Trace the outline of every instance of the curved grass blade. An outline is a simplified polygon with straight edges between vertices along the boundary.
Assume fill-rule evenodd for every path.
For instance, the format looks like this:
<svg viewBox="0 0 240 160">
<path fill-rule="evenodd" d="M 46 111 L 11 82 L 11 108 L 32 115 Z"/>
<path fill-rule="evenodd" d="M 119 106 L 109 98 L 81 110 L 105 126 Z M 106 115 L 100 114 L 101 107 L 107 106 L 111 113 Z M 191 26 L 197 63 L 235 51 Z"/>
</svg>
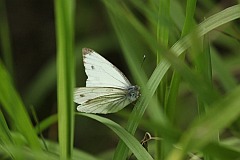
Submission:
<svg viewBox="0 0 240 160">
<path fill-rule="evenodd" d="M 137 140 L 128 132 L 118 124 L 106 118 L 103 118 L 103 117 L 91 114 L 79 113 L 75 113 L 78 115 L 85 116 L 96 120 L 102 123 L 108 127 L 117 134 L 126 145 L 127 145 L 137 158 L 139 160 L 153 160 L 153 159 L 143 146 L 140 144 L 138 140 Z"/>
</svg>

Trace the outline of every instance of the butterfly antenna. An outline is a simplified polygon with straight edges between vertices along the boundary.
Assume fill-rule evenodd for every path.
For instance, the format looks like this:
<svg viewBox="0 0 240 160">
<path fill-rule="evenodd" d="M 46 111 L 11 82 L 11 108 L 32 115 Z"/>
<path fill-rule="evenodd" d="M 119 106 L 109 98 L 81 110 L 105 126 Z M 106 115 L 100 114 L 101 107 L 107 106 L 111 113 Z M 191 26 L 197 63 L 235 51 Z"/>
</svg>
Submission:
<svg viewBox="0 0 240 160">
<path fill-rule="evenodd" d="M 143 55 L 143 59 L 141 65 L 141 69 L 146 58 L 146 55 Z"/>
</svg>

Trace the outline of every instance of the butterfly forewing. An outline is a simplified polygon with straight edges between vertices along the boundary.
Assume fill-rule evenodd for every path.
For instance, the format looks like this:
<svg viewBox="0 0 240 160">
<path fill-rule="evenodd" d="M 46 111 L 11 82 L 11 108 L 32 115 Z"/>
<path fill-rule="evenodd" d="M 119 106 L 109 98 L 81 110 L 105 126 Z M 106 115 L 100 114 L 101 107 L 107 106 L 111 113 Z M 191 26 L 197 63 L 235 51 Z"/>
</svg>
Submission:
<svg viewBox="0 0 240 160">
<path fill-rule="evenodd" d="M 85 69 L 86 75 L 87 73 L 88 78 L 86 82 L 86 87 L 107 87 L 122 88 L 126 88 L 131 85 L 127 78 L 124 75 L 121 71 L 108 61 L 97 53 L 91 49 L 85 48 L 83 48 L 83 58 Z"/>
</svg>

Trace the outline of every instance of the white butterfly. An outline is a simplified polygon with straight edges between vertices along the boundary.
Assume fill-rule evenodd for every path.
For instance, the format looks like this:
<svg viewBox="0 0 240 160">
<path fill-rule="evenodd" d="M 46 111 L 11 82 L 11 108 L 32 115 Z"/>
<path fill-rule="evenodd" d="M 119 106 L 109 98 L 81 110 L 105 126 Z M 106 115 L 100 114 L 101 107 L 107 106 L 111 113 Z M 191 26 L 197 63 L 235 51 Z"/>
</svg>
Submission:
<svg viewBox="0 0 240 160">
<path fill-rule="evenodd" d="M 99 113 L 103 114 L 116 112 L 120 110 L 137 99 L 140 95 L 140 86 L 133 86 L 121 71 L 108 61 L 93 50 L 88 48 L 83 48 L 82 50 L 83 56 L 83 60 L 85 68 L 85 71 L 88 77 L 86 83 L 86 87 L 76 88 L 74 94 L 74 102 L 78 104 L 77 109 L 78 111 L 88 113 Z"/>
</svg>

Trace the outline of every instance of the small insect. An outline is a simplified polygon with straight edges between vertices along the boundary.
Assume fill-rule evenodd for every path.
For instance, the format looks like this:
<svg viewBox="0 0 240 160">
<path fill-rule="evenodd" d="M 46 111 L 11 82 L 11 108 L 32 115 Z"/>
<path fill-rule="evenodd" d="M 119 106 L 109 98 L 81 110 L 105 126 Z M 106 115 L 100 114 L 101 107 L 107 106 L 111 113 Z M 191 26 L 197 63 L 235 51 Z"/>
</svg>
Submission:
<svg viewBox="0 0 240 160">
<path fill-rule="evenodd" d="M 85 66 L 85 71 L 88 77 L 86 83 L 86 87 L 76 88 L 74 92 L 74 102 L 78 104 L 77 109 L 79 112 L 92 113 L 98 113 L 102 114 L 113 113 L 118 111 L 122 109 L 126 106 L 139 98 L 140 94 L 140 87 L 136 85 L 132 85 L 122 72 L 112 64 L 93 50 L 88 48 L 83 48 L 82 50 L 84 66 Z"/>
</svg>

